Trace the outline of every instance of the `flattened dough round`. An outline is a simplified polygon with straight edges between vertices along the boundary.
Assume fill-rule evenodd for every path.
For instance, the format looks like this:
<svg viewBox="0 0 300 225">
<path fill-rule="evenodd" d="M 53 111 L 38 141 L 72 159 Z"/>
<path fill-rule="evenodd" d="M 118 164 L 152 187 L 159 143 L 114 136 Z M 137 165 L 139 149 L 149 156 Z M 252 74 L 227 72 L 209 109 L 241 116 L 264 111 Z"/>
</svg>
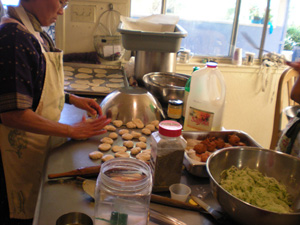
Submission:
<svg viewBox="0 0 300 225">
<path fill-rule="evenodd" d="M 92 82 L 98 84 L 103 84 L 105 81 L 106 80 L 100 79 L 93 79 Z"/>
<path fill-rule="evenodd" d="M 88 68 L 80 68 L 79 67 L 78 72 L 85 73 L 93 73 L 92 69 Z"/>
<path fill-rule="evenodd" d="M 80 84 L 74 83 L 70 85 L 71 88 L 78 89 L 85 89 L 89 88 L 89 85 L 84 84 Z"/>
<path fill-rule="evenodd" d="M 75 77 L 81 79 L 85 79 L 92 78 L 92 75 L 91 75 L 84 73 L 79 73 L 75 75 Z"/>
<path fill-rule="evenodd" d="M 73 76 L 75 74 L 73 72 L 69 71 L 64 71 L 64 75 L 67 76 Z"/>
<path fill-rule="evenodd" d="M 89 80 L 75 80 L 75 83 L 82 84 L 89 84 L 90 83 Z"/>
<path fill-rule="evenodd" d="M 69 66 L 64 66 L 63 69 L 65 71 L 74 71 L 75 69 L 73 67 Z"/>
<path fill-rule="evenodd" d="M 107 87 L 97 86 L 96 87 L 92 86 L 91 89 L 96 92 L 99 92 L 106 93 L 110 92 L 111 89 Z"/>
<path fill-rule="evenodd" d="M 103 74 L 99 73 L 94 75 L 96 76 L 94 77 L 101 78 L 105 78 L 106 76 L 106 74 Z"/>
<path fill-rule="evenodd" d="M 94 69 L 94 72 L 97 73 L 107 73 L 107 70 L 103 69 Z"/>
</svg>

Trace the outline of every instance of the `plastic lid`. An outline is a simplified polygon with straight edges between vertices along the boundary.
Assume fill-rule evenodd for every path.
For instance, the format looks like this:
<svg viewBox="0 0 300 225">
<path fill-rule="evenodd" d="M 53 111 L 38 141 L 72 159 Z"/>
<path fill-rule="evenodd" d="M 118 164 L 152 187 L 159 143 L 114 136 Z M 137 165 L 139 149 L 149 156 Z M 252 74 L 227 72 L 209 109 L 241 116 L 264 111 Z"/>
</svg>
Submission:
<svg viewBox="0 0 300 225">
<path fill-rule="evenodd" d="M 182 129 L 182 125 L 179 123 L 175 121 L 171 120 L 165 120 L 159 123 L 159 133 L 162 135 L 169 137 L 177 137 L 181 135 Z"/>
<path fill-rule="evenodd" d="M 206 65 L 207 67 L 212 68 L 216 68 L 218 63 L 214 62 L 207 62 Z"/>
</svg>

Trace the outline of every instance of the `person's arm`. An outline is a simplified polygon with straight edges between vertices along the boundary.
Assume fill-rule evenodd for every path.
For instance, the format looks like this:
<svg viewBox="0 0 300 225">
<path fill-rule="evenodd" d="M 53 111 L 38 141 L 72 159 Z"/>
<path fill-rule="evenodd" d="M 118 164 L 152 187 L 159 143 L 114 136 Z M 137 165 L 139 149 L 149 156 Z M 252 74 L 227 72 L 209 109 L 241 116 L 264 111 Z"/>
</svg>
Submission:
<svg viewBox="0 0 300 225">
<path fill-rule="evenodd" d="M 290 99 L 291 97 L 291 99 L 299 104 L 300 104 L 300 78 L 298 77 L 294 85 L 293 86 L 291 93 Z"/>
<path fill-rule="evenodd" d="M 300 103 L 300 81 L 299 77 L 298 77 L 292 89 L 290 98 L 294 101 L 298 103 L 299 105 Z M 287 62 L 286 64 L 293 68 L 300 74 L 300 62 Z"/>
<path fill-rule="evenodd" d="M 87 122 L 84 116 L 82 121 L 73 125 L 68 125 L 46 119 L 40 116 L 31 110 L 27 109 L 26 110 L 10 111 L 12 112 L 1 113 L 1 119 L 3 124 L 9 127 L 19 129 L 30 132 L 35 133 L 53 136 L 70 137 L 76 139 L 84 139 L 89 137 L 98 135 L 102 134 L 106 132 L 106 130 L 103 130 L 104 126 L 110 123 L 110 119 L 108 119 L 104 116 L 101 116 L 92 121 Z"/>
<path fill-rule="evenodd" d="M 85 110 L 89 113 L 88 114 L 96 116 L 98 113 L 98 115 L 102 115 L 102 111 L 100 106 L 99 105 L 94 99 L 82 97 L 67 93 L 65 93 L 66 98 L 66 103 L 71 104 L 72 104 L 78 108 Z"/>
</svg>

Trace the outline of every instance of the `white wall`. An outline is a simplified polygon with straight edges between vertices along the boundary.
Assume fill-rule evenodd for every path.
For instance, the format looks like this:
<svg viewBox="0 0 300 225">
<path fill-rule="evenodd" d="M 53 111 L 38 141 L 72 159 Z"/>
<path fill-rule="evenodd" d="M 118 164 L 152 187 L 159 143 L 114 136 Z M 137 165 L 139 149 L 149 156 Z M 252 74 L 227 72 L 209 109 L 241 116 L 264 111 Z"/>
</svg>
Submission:
<svg viewBox="0 0 300 225">
<path fill-rule="evenodd" d="M 56 43 L 57 47 L 61 49 L 66 53 L 77 53 L 95 51 L 94 46 L 93 37 L 97 29 L 97 26 L 99 22 L 100 15 L 104 12 L 109 9 L 109 4 L 112 3 L 114 7 L 113 9 L 121 14 L 125 16 L 129 16 L 130 10 L 130 0 L 73 0 L 69 2 L 69 6 L 65 11 L 64 15 L 59 17 L 56 26 Z M 94 18 L 94 22 L 80 22 L 72 20 L 72 13 L 88 13 L 90 12 L 80 11 L 74 12 L 74 7 L 83 6 L 90 6 L 93 8 Z M 112 16 L 105 19 L 105 17 L 100 17 L 102 18 L 100 22 L 104 23 L 106 25 L 109 21 L 113 22 Z M 107 34 L 106 33 L 103 28 L 101 35 Z M 110 16 L 117 13 L 115 12 L 109 12 Z"/>
</svg>

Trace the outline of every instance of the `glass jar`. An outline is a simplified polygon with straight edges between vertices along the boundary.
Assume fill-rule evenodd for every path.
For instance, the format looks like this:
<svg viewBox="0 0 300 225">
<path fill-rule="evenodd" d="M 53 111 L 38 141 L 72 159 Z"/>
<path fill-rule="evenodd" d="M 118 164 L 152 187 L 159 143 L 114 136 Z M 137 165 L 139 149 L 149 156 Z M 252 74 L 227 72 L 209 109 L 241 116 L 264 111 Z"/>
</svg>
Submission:
<svg viewBox="0 0 300 225">
<path fill-rule="evenodd" d="M 149 218 L 149 209 L 152 187 L 152 177 L 150 168 L 145 162 L 130 158 L 115 158 L 102 164 L 101 169 L 96 182 L 95 199 L 95 212 L 94 225 L 108 225 L 112 224 L 121 225 L 128 225 L 133 224 L 140 225 L 144 225 L 148 224 Z"/>
<path fill-rule="evenodd" d="M 170 120 L 166 120 L 159 123 L 159 131 L 153 132 L 151 136 L 151 154 L 150 165 L 152 170 L 153 176 L 153 192 L 168 191 L 169 186 L 175 183 L 179 183 L 181 178 L 182 173 L 184 152 L 185 151 L 186 143 L 185 139 L 181 136 L 182 125 L 176 121 Z"/>
<path fill-rule="evenodd" d="M 168 101 L 168 108 L 167 113 L 169 118 L 172 119 L 180 119 L 182 116 L 183 101 L 178 99 L 174 100 L 176 99 L 172 99 Z"/>
</svg>

